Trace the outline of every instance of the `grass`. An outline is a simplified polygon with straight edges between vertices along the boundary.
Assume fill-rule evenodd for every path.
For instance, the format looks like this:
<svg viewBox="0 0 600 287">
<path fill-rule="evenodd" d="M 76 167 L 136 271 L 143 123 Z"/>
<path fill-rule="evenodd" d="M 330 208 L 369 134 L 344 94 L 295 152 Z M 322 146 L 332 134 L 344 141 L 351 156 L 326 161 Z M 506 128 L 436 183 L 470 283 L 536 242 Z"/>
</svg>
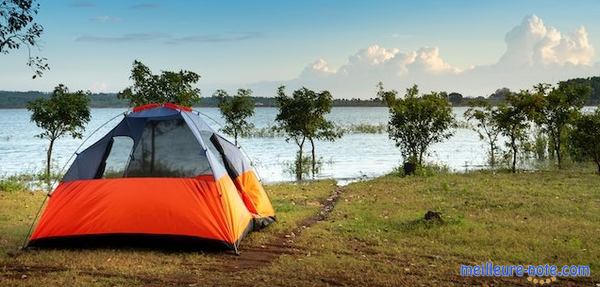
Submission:
<svg viewBox="0 0 600 287">
<path fill-rule="evenodd" d="M 220 254 L 196 252 L 167 252 L 155 250 L 133 249 L 57 250 L 38 250 L 26 251 L 15 257 L 9 255 L 21 245 L 37 209 L 43 200 L 45 195 L 39 192 L 0 192 L 0 286 L 50 286 L 67 284 L 71 286 L 103 286 L 144 284 L 155 281 L 169 284 L 179 282 L 171 277 L 187 277 L 210 272 L 211 276 L 202 275 L 202 280 L 217 280 L 224 274 L 205 271 L 201 272 L 195 269 L 206 270 L 222 264 L 222 259 L 230 260 L 236 256 L 229 253 Z M 277 211 L 278 222 L 264 231 L 253 233 L 242 241 L 242 249 L 246 246 L 259 246 L 269 240 L 274 235 L 293 228 L 302 220 L 316 213 L 320 208 L 320 203 L 332 192 L 336 182 L 328 180 L 301 184 L 281 184 L 265 186 Z M 182 270 L 186 270 L 189 274 L 181 274 Z M 6 266 L 12 266 L 10 270 L 6 271 Z M 24 274 L 28 278 L 21 278 Z"/>
<path fill-rule="evenodd" d="M 4 179 L 0 179 L 0 192 L 16 192 L 25 191 L 28 189 L 25 183 L 24 182 L 13 177 L 11 177 Z"/>
<path fill-rule="evenodd" d="M 335 132 L 342 134 L 380 134 L 386 132 L 387 125 L 383 123 L 372 124 L 368 123 L 357 123 L 359 124 L 339 125 L 335 125 Z M 286 132 L 279 130 L 274 126 L 268 126 L 266 127 L 258 128 L 254 128 L 244 136 L 252 138 L 263 138 L 284 137 Z"/>
<path fill-rule="evenodd" d="M 524 174 L 493 174 L 489 173 L 443 174 L 432 177 L 414 177 L 400 178 L 390 176 L 351 185 L 342 202 L 337 206 L 331 219 L 320 227 L 314 238 L 304 237 L 307 242 L 318 242 L 315 238 L 343 237 L 324 248 L 333 254 L 335 250 L 361 250 L 374 260 L 379 257 L 409 257 L 405 264 L 419 264 L 420 259 L 435 258 L 434 262 L 442 263 L 447 272 L 457 273 L 459 264 L 475 264 L 491 260 L 498 264 L 575 264 L 590 265 L 594 281 L 600 278 L 600 177 L 589 171 L 556 171 Z M 428 223 L 422 219 L 427 210 L 441 211 L 445 220 L 443 224 Z M 355 258 L 355 254 L 347 256 Z"/>
<path fill-rule="evenodd" d="M 459 264 L 477 264 L 491 260 L 497 264 L 573 264 L 590 265 L 592 277 L 580 281 L 561 278 L 552 286 L 592 286 L 600 280 L 600 178 L 590 170 L 572 170 L 513 174 L 478 172 L 463 174 L 442 174 L 424 177 L 406 177 L 388 176 L 352 184 L 346 187 L 330 217 L 307 228 L 298 236 L 289 240 L 295 251 L 250 262 L 257 267 L 245 266 L 240 269 L 236 262 L 244 259 L 244 249 L 259 248 L 270 242 L 280 234 L 288 232 L 320 209 L 324 200 L 334 188 L 332 180 L 300 184 L 281 184 L 267 186 L 280 221 L 261 232 L 253 233 L 242 242 L 242 255 L 238 257 L 227 253 L 177 252 L 164 252 L 153 250 L 42 250 L 28 251 L 14 258 L 5 254 L 19 245 L 42 195 L 25 192 L 0 193 L 0 285 L 21 286 L 52 285 L 86 286 L 173 285 L 195 286 L 212 285 L 262 285 L 305 286 L 323 285 L 392 286 L 512 285 L 533 286 L 523 278 L 496 279 L 488 278 L 463 278 L 458 276 Z M 443 222 L 426 222 L 422 216 L 429 210 L 441 212 Z"/>
</svg>

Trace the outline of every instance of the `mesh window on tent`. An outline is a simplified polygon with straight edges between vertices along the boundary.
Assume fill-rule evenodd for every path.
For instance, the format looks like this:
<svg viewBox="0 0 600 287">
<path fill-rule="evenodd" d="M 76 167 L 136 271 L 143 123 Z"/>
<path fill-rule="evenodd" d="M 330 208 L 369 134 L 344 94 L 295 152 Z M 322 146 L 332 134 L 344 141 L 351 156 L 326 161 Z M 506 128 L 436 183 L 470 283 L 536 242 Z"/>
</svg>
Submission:
<svg viewBox="0 0 600 287">
<path fill-rule="evenodd" d="M 150 120 L 146 122 L 142 135 L 130 157 L 129 163 L 122 177 L 192 177 L 200 175 L 208 175 L 212 174 L 211 168 L 205 153 L 202 147 L 186 124 L 182 119 L 175 119 L 173 120 L 164 120 L 158 121 Z"/>
</svg>

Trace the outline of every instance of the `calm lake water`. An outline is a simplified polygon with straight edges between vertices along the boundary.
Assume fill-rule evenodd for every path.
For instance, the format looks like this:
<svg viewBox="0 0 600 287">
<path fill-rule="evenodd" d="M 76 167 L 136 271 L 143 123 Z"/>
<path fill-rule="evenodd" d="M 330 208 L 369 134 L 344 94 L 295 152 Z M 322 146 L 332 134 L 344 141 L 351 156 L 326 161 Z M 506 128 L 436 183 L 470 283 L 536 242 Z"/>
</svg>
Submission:
<svg viewBox="0 0 600 287">
<path fill-rule="evenodd" d="M 362 177 L 372 177 L 388 173 L 403 161 L 399 151 L 385 132 L 377 134 L 347 134 L 335 142 L 317 142 L 317 154 L 323 161 L 322 172 L 318 177 L 344 180 Z M 0 110 L 0 177 L 21 173 L 32 173 L 41 171 L 44 167 L 45 154 L 48 142 L 34 136 L 41 131 L 29 121 L 30 113 L 25 109 Z M 289 172 L 287 167 L 294 159 L 297 148 L 294 143 L 285 141 L 281 136 L 272 138 L 244 138 L 239 141 L 254 163 L 263 181 L 270 182 L 292 180 L 293 176 Z M 444 164 L 457 171 L 465 170 L 465 164 L 471 167 L 485 164 L 485 147 L 475 132 L 467 129 L 457 129 L 454 136 L 445 142 L 434 145 L 427 157 L 427 161 Z M 389 118 L 387 107 L 335 107 L 328 118 L 340 125 L 364 124 L 386 124 Z M 83 140 L 64 137 L 56 142 L 54 154 L 54 165 L 61 168 Z M 108 120 L 123 113 L 126 109 L 92 109 L 92 118 L 86 129 L 84 139 Z M 273 126 L 277 108 L 257 108 L 252 121 L 257 128 Z M 201 108 L 198 110 L 207 116 L 203 116 L 208 124 L 217 129 L 223 121 L 217 108 Z M 84 143 L 82 149 L 93 143 L 117 124 L 122 117 L 118 117 L 103 127 Z M 454 112 L 459 120 L 463 119 L 462 115 L 466 108 L 455 108 Z M 206 117 L 214 118 L 219 125 Z"/>
</svg>

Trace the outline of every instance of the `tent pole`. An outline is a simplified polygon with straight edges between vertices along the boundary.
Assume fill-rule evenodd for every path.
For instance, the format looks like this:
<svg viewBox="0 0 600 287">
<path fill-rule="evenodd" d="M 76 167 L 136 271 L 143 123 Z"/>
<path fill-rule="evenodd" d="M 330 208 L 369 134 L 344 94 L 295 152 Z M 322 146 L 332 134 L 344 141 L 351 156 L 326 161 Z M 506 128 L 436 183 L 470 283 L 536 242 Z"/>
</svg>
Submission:
<svg viewBox="0 0 600 287">
<path fill-rule="evenodd" d="M 153 175 L 154 173 L 155 154 L 155 133 L 156 123 L 152 123 L 151 142 L 151 155 L 150 170 L 150 174 Z"/>
<path fill-rule="evenodd" d="M 37 220 L 38 219 L 43 207 L 50 196 L 50 192 L 49 191 L 39 207 L 35 217 L 32 222 L 27 233 L 21 246 L 21 249 L 23 249 L 27 248 L 28 242 L 28 240 L 33 230 L 33 228 Z"/>
<path fill-rule="evenodd" d="M 240 145 L 241 146 L 236 145 L 239 149 L 246 157 L 250 162 L 260 182 L 262 182 L 262 178 L 260 175 L 260 173 L 257 168 L 254 164 L 251 159 L 248 155 L 245 149 Z M 198 116 L 202 115 L 209 119 L 219 126 L 221 128 L 223 128 L 223 125 L 213 118 L 206 114 L 201 112 L 198 110 L 193 110 L 198 113 Z"/>
</svg>

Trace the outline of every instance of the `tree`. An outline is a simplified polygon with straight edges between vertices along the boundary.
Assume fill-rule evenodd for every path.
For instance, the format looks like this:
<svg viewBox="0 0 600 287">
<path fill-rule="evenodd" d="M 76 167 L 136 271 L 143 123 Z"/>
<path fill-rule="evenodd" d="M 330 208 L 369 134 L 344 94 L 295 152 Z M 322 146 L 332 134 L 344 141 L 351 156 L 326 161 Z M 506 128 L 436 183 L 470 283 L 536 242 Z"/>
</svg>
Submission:
<svg viewBox="0 0 600 287">
<path fill-rule="evenodd" d="M 496 164 L 495 154 L 498 149 L 497 141 L 500 134 L 500 130 L 494 119 L 498 110 L 487 101 L 482 99 L 475 99 L 470 102 L 469 105 L 470 106 L 464 114 L 465 118 L 469 121 L 475 121 L 476 125 L 474 129 L 478 134 L 481 140 L 486 141 L 489 145 L 489 162 L 492 168 L 494 168 Z"/>
<path fill-rule="evenodd" d="M 577 120 L 574 121 L 574 129 L 570 132 L 569 138 L 572 147 L 579 156 L 583 158 L 591 158 L 597 166 L 599 176 L 600 174 L 600 107 L 598 107 L 594 113 L 579 116 Z"/>
<path fill-rule="evenodd" d="M 463 99 L 463 95 L 459 93 L 455 92 L 451 92 L 453 93 L 448 94 L 448 100 L 453 106 L 457 106 L 462 104 Z"/>
<path fill-rule="evenodd" d="M 333 98 L 329 91 L 323 91 L 319 93 L 315 93 L 314 91 L 303 88 L 301 90 L 303 94 L 308 94 L 311 100 L 311 108 L 310 112 L 311 118 L 311 122 L 308 137 L 309 141 L 311 144 L 311 169 L 313 177 L 315 176 L 317 171 L 316 166 L 317 161 L 316 156 L 316 152 L 315 139 L 329 141 L 334 141 L 342 136 L 343 132 L 337 129 L 336 128 L 333 122 L 326 119 L 325 115 L 331 112 L 333 102 Z"/>
<path fill-rule="evenodd" d="M 142 62 L 135 60 L 133 66 L 130 78 L 133 82 L 133 85 L 120 92 L 118 98 L 129 100 L 131 106 L 138 106 L 151 103 L 160 103 L 158 104 L 171 103 L 186 106 L 192 106 L 200 101 L 200 90 L 191 86 L 199 81 L 200 76 L 194 72 L 182 70 L 178 72 L 166 71 L 162 71 L 161 74 L 153 74 L 149 67 L 145 66 Z"/>
<path fill-rule="evenodd" d="M 278 88 L 276 100 L 279 110 L 276 120 L 279 129 L 283 131 L 287 134 L 287 140 L 293 139 L 299 149 L 295 163 L 296 179 L 302 180 L 303 170 L 302 162 L 303 160 L 303 148 L 307 138 L 311 144 L 312 150 L 312 157 L 311 164 L 313 175 L 316 173 L 316 155 L 314 139 L 333 140 L 341 136 L 341 133 L 335 131 L 333 123 L 325 119 L 325 115 L 330 112 L 333 100 L 331 94 L 327 91 L 315 92 L 304 87 L 293 92 L 291 97 L 285 94 L 285 85 Z"/>
<path fill-rule="evenodd" d="M 513 93 L 507 96 L 506 99 L 507 103 L 504 103 L 498 106 L 497 111 L 493 117 L 493 121 L 503 136 L 507 137 L 508 141 L 506 143 L 510 150 L 512 159 L 511 166 L 512 173 L 516 173 L 516 167 L 519 148 L 522 143 L 526 141 L 527 137 L 526 131 L 530 128 L 528 117 L 531 105 L 530 100 L 531 99 L 529 91 L 524 90 L 518 93 Z"/>
<path fill-rule="evenodd" d="M 591 89 L 589 85 L 572 82 L 559 82 L 558 87 L 552 87 L 547 84 L 539 84 L 534 87 L 534 95 L 537 99 L 536 112 L 533 118 L 536 123 L 541 127 L 543 132 L 547 134 L 550 139 L 552 153 L 556 156 L 558 168 L 562 168 L 563 154 L 562 146 L 563 142 L 563 137 L 566 129 L 580 113 L 580 110 L 591 93 Z"/>
<path fill-rule="evenodd" d="M 51 164 L 53 147 L 56 140 L 66 135 L 70 135 L 74 138 L 81 138 L 84 130 L 84 126 L 90 119 L 89 99 L 87 93 L 80 91 L 71 93 L 66 86 L 59 84 L 54 90 L 52 94 L 48 99 L 40 98 L 28 103 L 27 109 L 32 113 L 31 120 L 44 131 L 36 136 L 50 140 L 47 152 L 46 178 L 50 184 L 51 172 Z"/>
<path fill-rule="evenodd" d="M 417 84 L 408 89 L 403 99 L 396 97 L 397 92 L 393 90 L 389 91 L 384 90 L 382 82 L 378 83 L 378 90 L 377 95 L 387 103 L 390 113 L 390 119 L 388 125 L 388 132 L 391 139 L 395 140 L 396 144 L 400 149 L 405 161 L 414 164 L 422 165 L 424 155 L 432 144 L 440 142 L 449 138 L 453 135 L 451 128 L 455 126 L 455 121 L 450 104 L 447 100 L 445 95 L 437 92 L 433 92 L 419 96 Z"/>
<path fill-rule="evenodd" d="M 31 51 L 33 47 L 37 47 L 39 39 L 43 31 L 43 27 L 34 21 L 34 16 L 38 13 L 39 5 L 35 0 L 4 0 L 0 2 L 0 54 L 7 54 L 12 50 L 18 50 L 23 46 L 27 47 L 28 55 L 27 65 L 34 70 L 33 78 L 42 76 L 43 72 L 49 69 L 46 58 L 36 56 L 32 56 Z"/>
<path fill-rule="evenodd" d="M 496 104 L 504 102 L 508 96 L 512 93 L 509 88 L 504 87 L 504 88 L 497 89 L 496 91 L 489 96 L 489 100 Z"/>
<path fill-rule="evenodd" d="M 219 101 L 218 106 L 226 122 L 226 124 L 222 130 L 227 134 L 234 137 L 235 144 L 237 145 L 238 141 L 238 136 L 244 136 L 255 126 L 247 119 L 254 115 L 255 103 L 250 96 L 252 92 L 250 89 L 237 89 L 237 95 L 231 97 L 225 90 L 217 90 L 213 96 L 217 97 Z"/>
<path fill-rule="evenodd" d="M 575 78 L 564 81 L 567 83 L 573 83 L 587 85 L 591 87 L 591 94 L 586 101 L 585 105 L 589 105 L 590 106 L 595 105 L 599 105 L 600 103 L 600 77 L 598 76 L 593 76 L 595 77 L 581 78 Z"/>
</svg>

